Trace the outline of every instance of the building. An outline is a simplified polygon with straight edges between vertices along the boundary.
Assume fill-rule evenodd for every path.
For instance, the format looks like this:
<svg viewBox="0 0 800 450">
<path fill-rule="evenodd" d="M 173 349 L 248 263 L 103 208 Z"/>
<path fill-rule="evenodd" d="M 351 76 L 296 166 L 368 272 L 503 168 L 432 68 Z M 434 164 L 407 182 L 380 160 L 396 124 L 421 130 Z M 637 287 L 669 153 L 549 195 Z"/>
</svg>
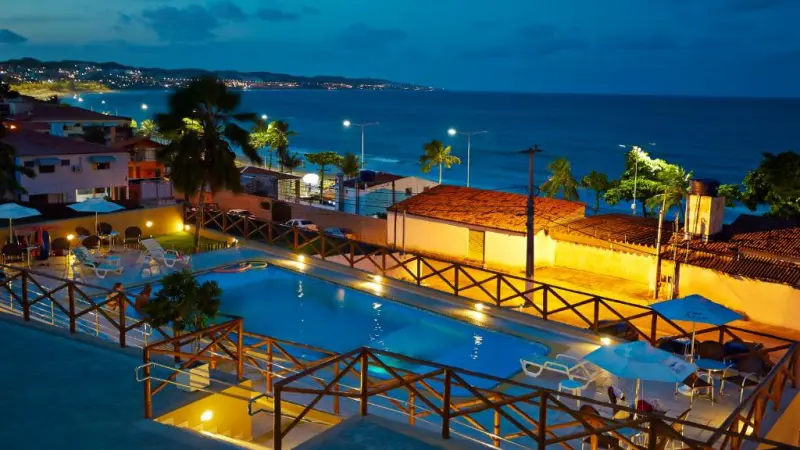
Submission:
<svg viewBox="0 0 800 450">
<path fill-rule="evenodd" d="M 49 134 L 54 136 L 75 137 L 83 137 L 90 133 L 94 133 L 104 138 L 106 143 L 113 143 L 132 137 L 134 131 L 131 127 L 132 119 L 126 117 L 114 116 L 71 106 L 58 104 L 52 104 L 27 98 L 23 101 L 11 103 L 9 121 L 13 127 Z"/>
<path fill-rule="evenodd" d="M 21 201 L 51 203 L 63 203 L 76 202 L 96 196 L 108 196 L 114 199 L 127 199 L 128 183 L 127 177 L 129 156 L 127 150 L 113 148 L 98 144 L 26 130 L 14 129 L 3 140 L 16 150 L 17 164 L 32 169 L 36 174 L 36 178 L 29 178 L 18 174 L 20 184 L 28 193 L 22 195 Z"/>
<path fill-rule="evenodd" d="M 387 219 L 387 241 L 392 245 L 407 250 L 476 262 L 482 265 L 507 268 L 524 268 L 526 259 L 527 196 L 513 193 L 446 185 L 438 185 L 389 207 Z M 534 232 L 538 235 L 549 227 L 585 217 L 585 204 L 563 200 L 537 197 L 534 202 L 535 208 Z"/>
<path fill-rule="evenodd" d="M 129 152 L 130 158 L 128 166 L 128 176 L 129 180 L 147 179 L 160 179 L 167 175 L 165 165 L 161 162 L 157 160 L 157 151 L 165 146 L 145 136 L 135 136 L 128 139 L 114 143 L 111 146 L 115 148 L 123 149 Z"/>
<path fill-rule="evenodd" d="M 298 201 L 300 194 L 300 177 L 294 175 L 252 166 L 245 166 L 240 169 L 242 186 L 247 193 L 264 197 L 268 197 L 279 200 Z"/>
<path fill-rule="evenodd" d="M 372 216 L 381 213 L 386 213 L 386 209 L 394 203 L 398 202 L 438 185 L 438 183 L 418 177 L 398 175 L 384 172 L 362 171 L 361 182 L 358 190 L 360 215 Z M 338 185 L 334 188 L 338 194 L 339 202 L 342 206 L 340 210 L 350 213 L 356 213 L 356 179 L 349 179 L 342 182 L 342 190 Z"/>
</svg>

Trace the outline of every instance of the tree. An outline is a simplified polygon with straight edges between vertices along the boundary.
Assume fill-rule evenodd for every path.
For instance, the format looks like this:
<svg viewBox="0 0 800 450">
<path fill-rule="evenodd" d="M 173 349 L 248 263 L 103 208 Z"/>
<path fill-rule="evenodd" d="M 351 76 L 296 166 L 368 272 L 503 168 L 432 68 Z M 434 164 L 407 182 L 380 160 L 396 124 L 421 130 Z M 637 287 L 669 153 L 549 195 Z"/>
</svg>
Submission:
<svg viewBox="0 0 800 450">
<path fill-rule="evenodd" d="M 341 159 L 338 166 L 345 176 L 349 178 L 354 178 L 358 176 L 361 168 L 360 162 L 358 156 L 352 153 L 346 153 Z"/>
<path fill-rule="evenodd" d="M 136 133 L 138 136 L 142 136 L 150 138 L 157 138 L 161 136 L 154 121 L 150 119 L 147 119 L 142 121 L 137 129 Z"/>
<path fill-rule="evenodd" d="M 295 152 L 291 154 L 286 154 L 280 155 L 280 163 L 282 168 L 286 169 L 290 173 L 294 171 L 300 167 L 304 165 L 304 160 L 301 155 Z"/>
<path fill-rule="evenodd" d="M 764 153 L 759 167 L 749 172 L 743 180 L 743 191 L 741 195 L 741 200 L 749 209 L 754 211 L 760 205 L 769 205 L 769 210 L 766 215 L 787 219 L 800 219 L 800 155 L 790 150 L 778 154 Z"/>
<path fill-rule="evenodd" d="M 439 170 L 439 183 L 442 183 L 443 168 L 450 168 L 455 164 L 461 164 L 461 159 L 451 154 L 451 146 L 445 146 L 440 140 L 434 140 L 423 145 L 423 154 L 419 159 L 422 173 L 429 173 L 433 167 L 438 166 Z"/>
<path fill-rule="evenodd" d="M 8 194 L 12 194 L 15 198 L 20 194 L 24 194 L 28 192 L 22 187 L 18 178 L 17 174 L 31 178 L 36 178 L 36 173 L 31 169 L 23 166 L 17 165 L 16 154 L 14 147 L 7 143 L 5 138 L 9 135 L 9 131 L 5 127 L 2 121 L 0 121 L 0 199 L 5 198 Z"/>
<path fill-rule="evenodd" d="M 204 196 L 207 191 L 213 194 L 222 190 L 228 190 L 237 193 L 242 191 L 241 178 L 236 163 L 236 154 L 232 147 L 238 145 L 245 157 L 256 164 L 262 163 L 258 153 L 249 143 L 249 133 L 238 124 L 242 122 L 255 122 L 255 115 L 251 113 L 235 113 L 241 101 L 241 93 L 230 91 L 222 81 L 212 76 L 205 76 L 191 82 L 184 87 L 176 89 L 168 99 L 169 113 L 157 115 L 155 121 L 158 130 L 166 136 L 176 138 L 158 152 L 158 159 L 172 167 L 171 178 L 175 186 L 189 198 L 198 197 L 198 210 L 194 241 L 194 250 L 199 251 L 200 234 Z"/>
<path fill-rule="evenodd" d="M 281 120 L 277 120 L 270 123 L 267 130 L 267 140 L 271 150 L 278 153 L 279 163 L 289 156 L 289 143 L 290 137 L 295 136 L 297 133 L 290 129 L 288 122 Z M 272 151 L 270 155 L 269 167 L 272 168 Z M 285 165 L 281 164 L 281 171 L 283 171 Z"/>
<path fill-rule="evenodd" d="M 222 290 L 215 281 L 206 281 L 200 284 L 191 272 L 185 270 L 167 275 L 161 279 L 162 287 L 152 300 L 148 301 L 142 308 L 151 325 L 156 328 L 171 325 L 174 331 L 191 333 L 207 327 L 213 320 L 219 311 Z"/>
<path fill-rule="evenodd" d="M 721 184 L 718 189 L 718 195 L 724 197 L 726 201 L 726 207 L 735 207 L 737 203 L 741 198 L 741 186 L 732 184 Z"/>
<path fill-rule="evenodd" d="M 664 214 L 674 207 L 678 207 L 678 216 L 680 216 L 683 210 L 681 206 L 688 193 L 692 174 L 691 172 L 686 172 L 682 167 L 671 164 L 665 164 L 662 169 L 656 173 L 657 193 L 646 200 L 647 205 L 652 211 L 664 207 Z"/>
<path fill-rule="evenodd" d="M 259 121 L 251 128 L 249 138 L 250 143 L 257 151 L 261 151 L 265 149 L 269 150 L 269 161 L 268 168 L 272 169 L 273 150 L 270 146 L 270 141 L 269 137 L 268 126 L 264 120 Z M 266 158 L 262 155 L 262 159 L 266 162 Z"/>
<path fill-rule="evenodd" d="M 585 175 L 581 180 L 581 187 L 593 191 L 595 194 L 595 205 L 593 209 L 595 215 L 599 214 L 600 206 L 600 201 L 602 197 L 613 185 L 609 180 L 606 174 L 592 170 L 589 174 Z"/>
<path fill-rule="evenodd" d="M 338 166 L 342 160 L 342 156 L 333 151 L 326 151 L 306 155 L 306 158 L 309 162 L 318 166 L 320 175 L 320 203 L 323 200 L 322 195 L 324 191 L 324 180 L 325 168 L 330 165 Z"/>
<path fill-rule="evenodd" d="M 613 182 L 612 186 L 605 192 L 604 199 L 610 205 L 614 205 L 623 200 L 632 202 L 635 198 L 640 203 L 642 215 L 646 217 L 653 214 L 653 202 L 648 203 L 648 199 L 663 193 L 664 189 L 663 181 L 658 179 L 657 174 L 661 171 L 667 169 L 672 170 L 678 166 L 670 164 L 661 159 L 653 159 L 638 147 L 635 147 L 627 153 L 626 167 L 620 179 Z"/>
<path fill-rule="evenodd" d="M 571 164 L 568 159 L 561 157 L 551 161 L 548 165 L 548 169 L 551 174 L 548 180 L 539 187 L 546 197 L 551 198 L 556 197 L 560 192 L 562 197 L 566 200 L 575 201 L 579 199 L 577 188 L 579 184 L 573 176 L 571 172 Z"/>
</svg>

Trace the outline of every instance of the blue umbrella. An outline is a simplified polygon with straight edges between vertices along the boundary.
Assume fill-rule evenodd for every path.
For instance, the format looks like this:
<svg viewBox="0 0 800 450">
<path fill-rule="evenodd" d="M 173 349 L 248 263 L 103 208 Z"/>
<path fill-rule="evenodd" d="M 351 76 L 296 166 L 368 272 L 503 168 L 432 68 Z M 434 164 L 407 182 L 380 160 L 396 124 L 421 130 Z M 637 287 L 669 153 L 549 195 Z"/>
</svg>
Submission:
<svg viewBox="0 0 800 450">
<path fill-rule="evenodd" d="M 13 239 L 12 219 L 19 219 L 39 215 L 41 213 L 36 209 L 25 207 L 15 203 L 6 203 L 1 205 L 0 206 L 0 219 L 9 219 L 9 240 Z"/>
<path fill-rule="evenodd" d="M 702 323 L 720 326 L 733 321 L 743 319 L 744 316 L 704 297 L 694 294 L 682 298 L 664 301 L 651 305 L 651 308 L 665 317 L 671 320 L 676 320 L 692 322 L 693 324 L 691 343 L 691 357 L 693 358 L 694 352 L 696 324 Z"/>
<path fill-rule="evenodd" d="M 640 380 L 666 382 L 681 382 L 697 371 L 697 366 L 662 350 L 653 347 L 645 341 L 631 342 L 601 347 L 589 354 L 584 359 L 618 377 L 637 380 L 635 399 L 638 399 Z"/>
<path fill-rule="evenodd" d="M 109 213 L 125 209 L 125 208 L 115 203 L 106 200 L 102 198 L 90 198 L 80 202 L 68 206 L 76 212 L 94 212 L 96 216 L 95 225 L 95 232 L 97 232 L 98 216 L 99 213 Z"/>
</svg>

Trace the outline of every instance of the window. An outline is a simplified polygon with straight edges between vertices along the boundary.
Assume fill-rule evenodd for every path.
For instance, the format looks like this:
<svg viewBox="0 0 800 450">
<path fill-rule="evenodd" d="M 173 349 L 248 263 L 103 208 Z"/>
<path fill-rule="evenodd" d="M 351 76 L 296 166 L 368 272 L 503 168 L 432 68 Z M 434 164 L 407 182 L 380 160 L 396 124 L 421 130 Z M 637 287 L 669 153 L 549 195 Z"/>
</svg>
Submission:
<svg viewBox="0 0 800 450">
<path fill-rule="evenodd" d="M 35 161 L 25 161 L 24 163 L 24 167 L 29 167 L 27 168 L 34 167 L 35 167 Z"/>
<path fill-rule="evenodd" d="M 55 171 L 55 166 L 53 165 L 40 165 L 39 168 L 39 173 L 54 173 Z"/>
<path fill-rule="evenodd" d="M 93 166 L 93 170 L 110 170 L 110 163 L 94 163 Z"/>
<path fill-rule="evenodd" d="M 405 190 L 405 194 L 408 198 L 409 197 L 413 195 L 412 189 L 410 188 L 406 188 Z"/>
<path fill-rule="evenodd" d="M 60 163 L 61 166 L 70 166 L 70 160 L 61 160 Z"/>
</svg>

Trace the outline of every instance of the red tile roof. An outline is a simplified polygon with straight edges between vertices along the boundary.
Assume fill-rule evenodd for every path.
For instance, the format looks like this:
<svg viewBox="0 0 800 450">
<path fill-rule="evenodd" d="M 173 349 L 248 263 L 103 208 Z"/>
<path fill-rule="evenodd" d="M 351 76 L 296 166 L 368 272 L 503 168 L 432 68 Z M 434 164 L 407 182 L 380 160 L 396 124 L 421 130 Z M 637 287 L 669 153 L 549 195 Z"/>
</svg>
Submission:
<svg viewBox="0 0 800 450">
<path fill-rule="evenodd" d="M 658 219 L 619 214 L 602 214 L 604 215 L 590 216 L 552 227 L 549 231 L 556 239 L 560 235 L 568 235 L 647 246 L 655 247 L 658 236 Z M 662 244 L 668 242 L 673 226 L 672 222 L 665 222 L 663 226 L 664 232 L 661 239 Z"/>
<path fill-rule="evenodd" d="M 108 115 L 86 109 L 65 105 L 57 105 L 37 102 L 33 104 L 32 112 L 19 114 L 13 117 L 13 121 L 26 122 L 74 122 L 78 123 L 83 122 L 130 122 L 132 118 Z"/>
<path fill-rule="evenodd" d="M 439 185 L 405 200 L 390 208 L 390 211 L 406 211 L 407 214 L 476 226 L 520 233 L 526 233 L 527 211 L 527 195 L 449 185 Z M 534 203 L 535 211 L 534 228 L 535 232 L 555 225 L 561 222 L 569 221 L 581 218 L 585 215 L 585 204 L 557 199 L 536 197 Z"/>
<path fill-rule="evenodd" d="M 122 149 L 114 149 L 103 145 L 92 143 L 77 139 L 55 136 L 28 130 L 12 130 L 3 140 L 4 142 L 11 145 L 16 151 L 17 157 L 45 156 L 60 155 L 83 154 L 94 154 L 127 153 L 127 151 Z"/>
</svg>

